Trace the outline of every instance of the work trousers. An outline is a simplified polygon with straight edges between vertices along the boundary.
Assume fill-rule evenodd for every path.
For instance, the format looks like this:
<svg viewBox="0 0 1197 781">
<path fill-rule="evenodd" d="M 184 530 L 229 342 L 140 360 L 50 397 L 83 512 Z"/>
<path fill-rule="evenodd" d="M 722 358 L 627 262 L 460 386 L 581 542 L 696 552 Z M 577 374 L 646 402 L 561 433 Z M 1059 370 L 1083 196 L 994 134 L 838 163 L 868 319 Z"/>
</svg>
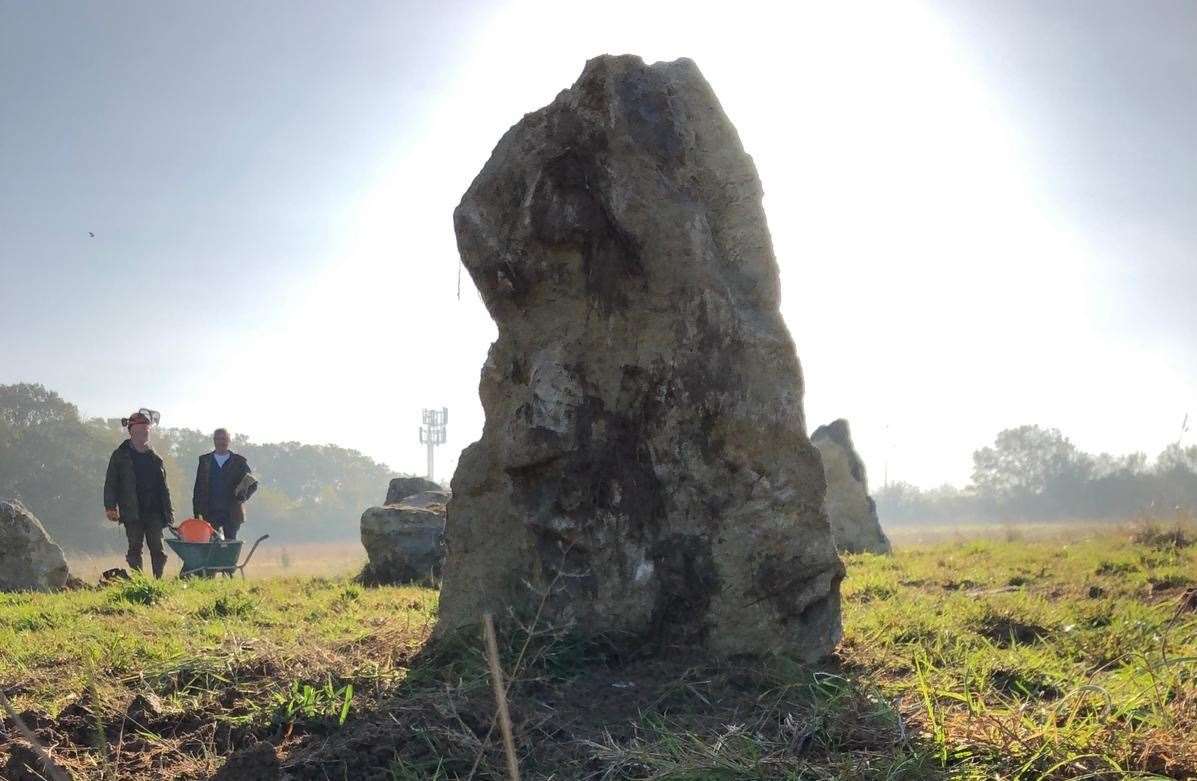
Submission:
<svg viewBox="0 0 1197 781">
<path fill-rule="evenodd" d="M 143 542 L 149 549 L 154 578 L 161 578 L 167 558 L 163 548 L 163 529 L 166 521 L 159 516 L 150 516 L 142 519 L 124 521 L 128 545 L 126 560 L 131 568 L 138 571 L 142 570 L 142 552 Z"/>
<path fill-rule="evenodd" d="M 215 509 L 208 521 L 213 527 L 218 529 L 223 533 L 225 540 L 235 540 L 238 530 L 241 526 L 241 522 L 230 519 L 230 512 L 226 509 Z"/>
</svg>

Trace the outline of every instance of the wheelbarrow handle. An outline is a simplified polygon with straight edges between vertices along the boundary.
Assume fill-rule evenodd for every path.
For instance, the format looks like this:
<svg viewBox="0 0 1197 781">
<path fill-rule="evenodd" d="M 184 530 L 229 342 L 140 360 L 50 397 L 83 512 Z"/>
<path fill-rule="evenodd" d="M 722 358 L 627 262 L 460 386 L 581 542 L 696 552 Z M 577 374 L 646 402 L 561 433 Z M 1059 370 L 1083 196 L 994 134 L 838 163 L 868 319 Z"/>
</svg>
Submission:
<svg viewBox="0 0 1197 781">
<path fill-rule="evenodd" d="M 269 538 L 270 534 L 265 534 L 258 538 L 254 543 L 244 561 L 239 566 L 243 574 L 243 569 L 249 562 L 260 543 Z"/>
</svg>

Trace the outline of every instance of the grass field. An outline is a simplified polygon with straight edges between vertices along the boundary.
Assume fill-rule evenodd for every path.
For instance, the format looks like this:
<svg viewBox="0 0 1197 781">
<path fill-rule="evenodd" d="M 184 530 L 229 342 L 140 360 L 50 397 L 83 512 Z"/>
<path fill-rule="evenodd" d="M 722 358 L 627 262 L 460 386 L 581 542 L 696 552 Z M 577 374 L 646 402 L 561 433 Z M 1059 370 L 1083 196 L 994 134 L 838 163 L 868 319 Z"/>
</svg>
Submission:
<svg viewBox="0 0 1197 781">
<path fill-rule="evenodd" d="M 1034 779 L 1197 778 L 1197 555 L 1186 536 L 1141 529 L 1070 534 L 1068 539 L 980 539 L 901 547 L 893 557 L 850 556 L 844 590 L 844 639 L 835 657 L 813 668 L 778 660 L 714 664 L 678 648 L 662 658 L 624 656 L 551 627 L 514 628 L 501 640 L 523 777 L 569 779 Z M 315 779 L 501 778 L 503 762 L 481 643 L 472 635 L 433 649 L 424 646 L 436 613 L 436 591 L 411 588 L 361 588 L 348 578 L 281 576 L 241 581 L 134 582 L 56 595 L 0 595 L 0 686 L 59 763 L 80 779 L 278 778 Z M 33 761 L 22 740 L 0 744 L 0 777 L 19 779 L 17 767 Z"/>
</svg>

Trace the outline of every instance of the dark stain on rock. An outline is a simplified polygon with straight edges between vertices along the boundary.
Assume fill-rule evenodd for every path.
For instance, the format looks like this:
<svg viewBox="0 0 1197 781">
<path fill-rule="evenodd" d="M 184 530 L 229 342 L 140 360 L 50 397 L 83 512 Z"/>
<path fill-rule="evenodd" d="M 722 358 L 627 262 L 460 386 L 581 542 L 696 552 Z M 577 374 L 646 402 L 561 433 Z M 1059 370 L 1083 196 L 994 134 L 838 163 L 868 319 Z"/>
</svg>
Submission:
<svg viewBox="0 0 1197 781">
<path fill-rule="evenodd" d="M 511 360 L 510 369 L 510 378 L 513 383 L 520 385 L 528 385 L 530 378 L 528 368 L 526 362 L 521 360 L 518 356 L 513 356 Z"/>
<path fill-rule="evenodd" d="M 569 147 L 545 164 L 532 196 L 530 207 L 531 226 L 534 238 L 547 245 L 574 249 L 582 255 L 586 294 L 607 314 L 627 306 L 626 280 L 643 275 L 640 242 L 619 224 L 599 194 L 611 189 L 600 185 L 599 178 L 605 176 L 596 162 L 593 149 L 586 153 Z"/>
<path fill-rule="evenodd" d="M 674 644 L 687 645 L 704 641 L 708 627 L 708 623 L 699 617 L 707 615 L 712 597 L 721 588 L 709 540 L 696 535 L 675 534 L 657 541 L 649 550 L 649 556 L 654 564 L 654 574 L 660 584 L 651 622 L 655 637 L 650 638 L 661 647 Z"/>
<path fill-rule="evenodd" d="M 670 100 L 670 90 L 662 86 L 657 79 L 646 71 L 626 73 L 615 83 L 615 91 L 625 109 L 623 113 L 631 136 L 655 160 L 665 168 L 671 170 L 684 164 L 684 145 L 673 118 L 674 109 Z"/>
<path fill-rule="evenodd" d="M 652 456 L 645 438 L 646 417 L 609 413 L 600 399 L 588 391 L 579 367 L 566 367 L 579 379 L 584 395 L 575 411 L 572 444 L 556 449 L 552 458 L 507 471 L 523 511 L 550 581 L 560 573 L 570 574 L 561 585 L 572 593 L 591 593 L 595 585 L 593 554 L 601 549 L 609 549 L 615 539 L 631 545 L 652 544 L 646 537 L 659 527 L 665 511 L 664 491 L 655 473 Z M 540 429 L 532 429 L 528 435 L 533 437 Z"/>
<path fill-rule="evenodd" d="M 568 519 L 570 527 L 581 531 L 593 525 L 597 516 L 603 512 L 626 517 L 628 530 L 634 540 L 640 540 L 646 528 L 652 528 L 664 509 L 662 487 L 654 472 L 651 454 L 635 422 L 624 416 L 605 412 L 601 400 L 587 395 L 577 409 L 576 445 L 551 461 L 551 470 L 525 468 L 509 471 L 523 503 L 558 519 Z"/>
</svg>

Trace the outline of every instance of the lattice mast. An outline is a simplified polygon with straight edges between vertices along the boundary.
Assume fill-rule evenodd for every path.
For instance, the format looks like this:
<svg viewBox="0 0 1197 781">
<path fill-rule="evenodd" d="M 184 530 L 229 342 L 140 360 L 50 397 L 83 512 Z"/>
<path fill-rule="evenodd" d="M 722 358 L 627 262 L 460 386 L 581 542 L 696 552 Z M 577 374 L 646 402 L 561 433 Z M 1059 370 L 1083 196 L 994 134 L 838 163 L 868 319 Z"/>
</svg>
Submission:
<svg viewBox="0 0 1197 781">
<path fill-rule="evenodd" d="M 427 479 L 435 482 L 434 471 L 434 457 L 435 447 L 446 443 L 447 439 L 446 429 L 448 416 L 447 406 L 439 410 L 425 408 L 422 412 L 422 424 L 419 430 L 419 441 L 427 447 Z"/>
</svg>

